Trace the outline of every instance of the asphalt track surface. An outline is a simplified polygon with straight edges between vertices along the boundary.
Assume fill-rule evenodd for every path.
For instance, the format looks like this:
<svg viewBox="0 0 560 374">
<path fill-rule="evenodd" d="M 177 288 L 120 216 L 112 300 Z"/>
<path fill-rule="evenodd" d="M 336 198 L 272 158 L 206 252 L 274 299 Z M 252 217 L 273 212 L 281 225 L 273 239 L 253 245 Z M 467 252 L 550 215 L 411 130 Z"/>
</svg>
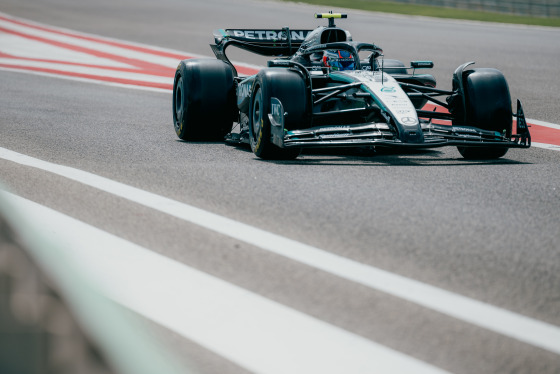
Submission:
<svg viewBox="0 0 560 374">
<path fill-rule="evenodd" d="M 542 322 L 556 333 L 560 324 L 560 152 L 544 149 L 510 150 L 505 158 L 494 162 L 466 162 L 453 148 L 411 153 L 307 152 L 295 162 L 264 162 L 247 150 L 218 143 L 187 143 L 177 140 L 171 124 L 171 94 L 137 90 L 0 70 L 2 90 L 0 97 L 0 147 L 38 159 L 84 171 L 165 197 L 357 262 L 460 295 Z M 559 352 L 510 336 L 521 327 L 509 324 L 510 333 L 502 333 L 421 304 L 271 252 L 257 245 L 189 222 L 158 210 L 50 172 L 1 158 L 0 180 L 18 195 L 309 316 L 433 366 L 453 373 L 560 373 Z M 522 99 L 528 118 L 560 124 L 558 57 L 560 52 L 560 32 L 556 29 L 484 24 L 351 12 L 345 23 L 356 40 L 371 40 L 383 46 L 386 55 L 406 61 L 432 59 L 436 64 L 435 75 L 442 88 L 449 84 L 454 68 L 467 60 L 504 71 L 514 97 Z M 313 27 L 321 23 L 310 17 L 321 8 L 273 2 L 105 1 L 87 2 L 2 0 L 0 12 L 59 27 L 209 56 L 212 29 L 228 27 Z M 185 338 L 160 322 L 150 327 L 204 373 L 242 373 L 254 371 L 233 355 L 226 359 L 197 340 Z M 147 269 L 144 280 L 157 284 L 158 274 Z M 235 59 L 253 64 L 262 61 L 241 55 Z"/>
</svg>

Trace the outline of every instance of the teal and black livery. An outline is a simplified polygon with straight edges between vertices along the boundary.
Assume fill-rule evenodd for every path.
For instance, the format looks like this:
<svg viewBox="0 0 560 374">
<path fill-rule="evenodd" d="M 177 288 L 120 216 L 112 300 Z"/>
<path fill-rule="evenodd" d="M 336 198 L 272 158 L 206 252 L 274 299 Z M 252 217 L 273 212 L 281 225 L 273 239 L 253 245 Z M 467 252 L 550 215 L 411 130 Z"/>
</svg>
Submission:
<svg viewBox="0 0 560 374">
<path fill-rule="evenodd" d="M 355 147 L 428 148 L 455 146 L 465 159 L 495 159 L 504 156 L 509 148 L 530 148 L 531 139 L 521 103 L 517 100 L 517 109 L 514 114 L 508 85 L 501 71 L 488 68 L 472 68 L 472 63 L 466 63 L 457 68 L 452 77 L 452 90 L 436 89 L 436 79 L 430 74 L 420 72 L 434 67 L 433 61 L 412 61 L 408 66 L 398 60 L 385 58 L 383 50 L 375 43 L 354 41 L 349 32 L 335 25 L 335 20 L 347 18 L 344 13 L 316 13 L 316 19 L 328 19 L 328 25 L 310 30 L 283 28 L 271 29 L 221 29 L 214 32 L 215 43 L 211 47 L 217 59 L 193 59 L 181 61 L 175 75 L 173 94 L 173 116 L 175 131 L 181 139 L 192 141 L 225 139 L 230 144 L 248 144 L 255 155 L 263 159 L 295 159 L 304 148 Z M 229 45 L 249 52 L 272 57 L 265 68 L 252 75 L 241 75 L 226 55 Z M 514 117 L 517 121 L 516 131 L 512 131 Z"/>
</svg>

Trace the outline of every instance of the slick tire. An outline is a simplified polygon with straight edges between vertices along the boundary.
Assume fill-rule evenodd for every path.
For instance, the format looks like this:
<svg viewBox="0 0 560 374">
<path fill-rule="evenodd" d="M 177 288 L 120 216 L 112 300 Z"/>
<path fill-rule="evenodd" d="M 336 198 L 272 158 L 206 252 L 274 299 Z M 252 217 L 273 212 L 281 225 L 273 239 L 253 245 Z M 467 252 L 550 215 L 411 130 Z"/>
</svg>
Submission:
<svg viewBox="0 0 560 374">
<path fill-rule="evenodd" d="M 511 99 L 507 81 L 501 72 L 495 69 L 485 68 L 479 68 L 463 72 L 463 80 L 465 100 L 466 125 L 476 127 L 487 130 L 498 132 L 507 136 L 511 136 L 512 130 L 512 118 Z M 483 159 L 496 159 L 504 156 L 507 152 L 509 148 L 491 147 L 458 147 L 458 151 L 466 159 L 482 160 Z"/>
<path fill-rule="evenodd" d="M 184 140 L 193 141 L 218 141 L 223 140 L 225 135 L 230 132 L 236 115 L 236 109 L 234 79 L 234 72 L 231 66 L 220 60 L 206 59 L 191 59 L 181 61 L 176 70 L 173 88 L 173 101 L 172 105 L 174 128 L 178 137 Z"/>
<path fill-rule="evenodd" d="M 307 111 L 307 93 L 303 78 L 296 72 L 280 68 L 263 69 L 258 75 L 253 86 L 249 115 L 250 132 L 249 136 L 251 148 L 254 154 L 262 159 L 275 160 L 289 160 L 297 158 L 301 152 L 301 148 L 281 148 L 271 142 L 271 125 L 268 115 L 270 111 L 270 100 L 274 97 L 281 101 L 286 114 L 284 121 L 286 129 L 295 129 L 304 125 Z"/>
</svg>

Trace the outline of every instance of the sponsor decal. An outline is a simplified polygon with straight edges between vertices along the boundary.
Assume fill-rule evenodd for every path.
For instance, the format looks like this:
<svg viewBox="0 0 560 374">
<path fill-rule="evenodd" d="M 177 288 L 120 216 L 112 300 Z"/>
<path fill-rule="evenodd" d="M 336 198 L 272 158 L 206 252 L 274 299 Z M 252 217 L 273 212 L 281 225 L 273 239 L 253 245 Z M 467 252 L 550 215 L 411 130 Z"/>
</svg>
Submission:
<svg viewBox="0 0 560 374">
<path fill-rule="evenodd" d="M 406 101 L 401 98 L 399 98 L 398 101 L 396 100 L 389 101 L 392 107 L 397 108 L 404 108 L 398 110 L 404 110 L 411 111 L 413 107 L 410 101 Z"/>
<path fill-rule="evenodd" d="M 271 104 L 271 109 L 273 116 L 280 116 L 281 114 L 281 108 L 280 104 L 274 103 Z"/>
<path fill-rule="evenodd" d="M 283 106 L 280 100 L 274 97 L 272 97 L 270 102 L 271 106 L 270 108 L 271 112 L 269 116 L 270 121 L 272 126 L 279 127 L 283 127 L 283 121 L 284 115 L 285 115 Z"/>
<path fill-rule="evenodd" d="M 418 122 L 419 121 L 415 118 L 411 117 L 402 117 L 400 120 L 401 123 L 405 125 L 416 125 Z"/>
<path fill-rule="evenodd" d="M 251 84 L 249 83 L 242 83 L 238 85 L 237 90 L 237 94 L 238 98 L 242 98 L 249 97 L 251 94 Z"/>
<path fill-rule="evenodd" d="M 353 71 L 346 71 L 345 74 L 352 76 L 361 81 L 366 83 L 369 82 L 373 82 L 374 78 L 371 73 L 363 70 L 355 70 Z"/>
<path fill-rule="evenodd" d="M 472 139 L 479 140 L 482 138 L 478 135 L 473 135 L 461 134 L 459 135 L 461 139 Z"/>
<path fill-rule="evenodd" d="M 453 126 L 453 130 L 456 131 L 461 132 L 465 132 L 477 134 L 479 133 L 476 129 L 472 128 L 465 127 L 461 127 Z"/>
<path fill-rule="evenodd" d="M 238 38 L 242 38 L 254 40 L 269 41 L 286 40 L 287 38 L 285 32 L 282 30 L 226 30 L 227 34 L 234 37 Z M 307 30 L 291 30 L 290 33 L 291 39 L 294 41 L 303 41 L 311 31 Z"/>
<path fill-rule="evenodd" d="M 395 93 L 396 91 L 395 87 L 390 86 L 386 86 L 386 87 L 381 88 L 381 92 L 388 93 Z"/>
<path fill-rule="evenodd" d="M 319 138 L 330 138 L 345 137 L 349 135 L 348 133 L 335 133 L 331 134 L 321 134 L 320 133 Z"/>
</svg>

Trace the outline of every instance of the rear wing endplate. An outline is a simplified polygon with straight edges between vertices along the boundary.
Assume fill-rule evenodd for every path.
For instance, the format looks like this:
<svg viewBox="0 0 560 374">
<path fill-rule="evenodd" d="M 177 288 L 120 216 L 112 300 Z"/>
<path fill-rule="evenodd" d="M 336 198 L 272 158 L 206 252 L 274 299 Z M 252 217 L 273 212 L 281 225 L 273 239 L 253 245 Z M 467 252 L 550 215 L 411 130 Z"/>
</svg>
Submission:
<svg viewBox="0 0 560 374">
<path fill-rule="evenodd" d="M 280 29 L 219 29 L 214 31 L 215 44 L 210 46 L 217 58 L 233 66 L 227 57 L 225 51 L 228 46 L 233 45 L 237 47 L 260 55 L 278 57 L 293 55 L 302 44 L 306 38 L 313 30 L 291 30 L 287 27 Z"/>
</svg>

